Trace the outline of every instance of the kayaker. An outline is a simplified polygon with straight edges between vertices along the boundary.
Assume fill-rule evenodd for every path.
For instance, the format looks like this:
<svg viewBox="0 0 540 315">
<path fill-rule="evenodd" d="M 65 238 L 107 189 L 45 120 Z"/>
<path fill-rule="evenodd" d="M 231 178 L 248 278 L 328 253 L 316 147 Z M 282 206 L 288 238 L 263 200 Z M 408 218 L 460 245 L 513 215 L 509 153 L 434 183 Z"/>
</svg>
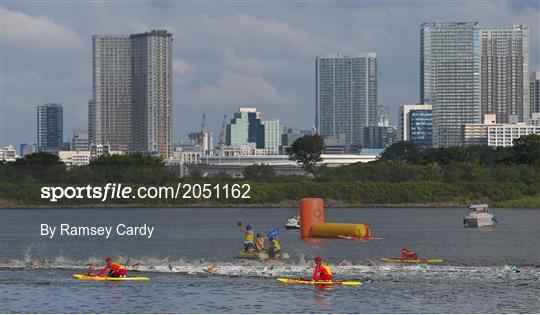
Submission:
<svg viewBox="0 0 540 315">
<path fill-rule="evenodd" d="M 102 276 L 106 272 L 108 271 L 107 277 L 125 277 L 127 273 L 126 267 L 117 262 L 113 261 L 111 257 L 107 257 L 105 260 L 107 264 L 98 274 L 98 276 Z"/>
<path fill-rule="evenodd" d="M 248 252 L 252 250 L 254 245 L 254 236 L 252 228 L 249 224 L 245 226 L 245 229 L 242 225 L 241 222 L 237 222 L 238 225 L 245 234 L 244 237 L 244 252 Z"/>
<path fill-rule="evenodd" d="M 332 273 L 331 269 L 327 265 L 322 262 L 322 258 L 318 255 L 315 259 L 315 270 L 313 276 L 313 281 L 331 281 L 333 277 L 332 278 Z"/>
<path fill-rule="evenodd" d="M 419 259 L 419 255 L 415 252 L 410 251 L 408 248 L 404 247 L 401 250 L 402 256 L 401 260 L 417 260 Z"/>
<path fill-rule="evenodd" d="M 260 233 L 257 233 L 256 238 L 255 248 L 258 253 L 265 252 L 265 247 L 264 249 L 265 241 L 266 237 L 261 235 Z"/>
<path fill-rule="evenodd" d="M 280 258 L 282 249 L 281 246 L 281 245 L 278 240 L 273 238 L 274 237 L 269 237 L 270 245 L 268 249 L 268 253 L 269 257 L 273 259 L 277 259 Z"/>
</svg>

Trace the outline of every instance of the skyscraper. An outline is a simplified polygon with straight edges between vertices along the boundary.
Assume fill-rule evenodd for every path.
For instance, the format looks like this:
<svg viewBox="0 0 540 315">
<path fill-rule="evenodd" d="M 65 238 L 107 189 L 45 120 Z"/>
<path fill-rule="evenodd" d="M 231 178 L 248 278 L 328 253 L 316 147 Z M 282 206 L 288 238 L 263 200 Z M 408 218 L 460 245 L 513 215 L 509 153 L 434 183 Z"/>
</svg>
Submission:
<svg viewBox="0 0 540 315">
<path fill-rule="evenodd" d="M 61 150 L 64 145 L 63 142 L 63 108 L 61 104 L 57 103 L 48 103 L 48 104 L 37 106 L 37 145 L 39 151 L 56 151 Z"/>
<path fill-rule="evenodd" d="M 512 121 L 527 122 L 530 116 L 529 97 L 529 47 L 528 43 L 529 33 L 528 27 L 523 25 L 514 25 L 509 28 L 495 28 L 481 29 L 480 33 L 481 43 L 481 105 L 482 115 L 489 114 L 496 114 L 498 123 L 508 123 Z"/>
<path fill-rule="evenodd" d="M 316 128 L 318 133 L 325 138 L 336 138 L 341 134 L 345 135 L 346 144 L 356 146 L 362 146 L 364 141 L 364 127 L 377 126 L 377 59 L 375 53 L 366 53 L 351 57 L 338 54 L 328 54 L 316 58 Z"/>
<path fill-rule="evenodd" d="M 126 152 L 130 149 L 131 127 L 131 68 L 132 64 L 131 57 L 131 42 L 128 36 L 106 35 L 92 35 L 93 61 L 93 97 L 89 102 L 89 141 L 94 144 L 109 145 L 111 149 Z"/>
<path fill-rule="evenodd" d="M 479 123 L 481 118 L 480 93 L 480 29 L 477 22 L 435 22 L 422 24 L 420 34 L 420 103 L 425 104 L 432 104 L 433 110 L 433 146 L 438 147 L 444 147 L 462 145 L 463 125 L 467 123 Z"/>
<path fill-rule="evenodd" d="M 531 73 L 529 87 L 530 85 L 529 92 L 529 96 L 530 108 L 531 118 L 533 113 L 540 113 L 540 71 L 535 71 Z"/>
<path fill-rule="evenodd" d="M 264 148 L 271 150 L 273 154 L 279 154 L 279 149 L 281 142 L 281 132 L 279 124 L 279 120 L 275 120 L 267 121 L 263 121 L 262 124 L 264 128 Z"/>
<path fill-rule="evenodd" d="M 131 89 L 132 101 L 132 150 L 140 152 L 156 153 L 165 158 L 171 157 L 172 120 L 172 34 L 164 30 L 153 30 L 146 33 L 131 35 L 132 55 Z"/>
<path fill-rule="evenodd" d="M 172 63 L 172 34 L 164 30 L 153 30 L 149 32 L 127 36 L 105 35 L 93 35 L 93 97 L 89 102 L 89 139 L 92 144 L 109 145 L 112 151 L 133 151 L 160 155 L 165 158 L 171 157 Z"/>
</svg>

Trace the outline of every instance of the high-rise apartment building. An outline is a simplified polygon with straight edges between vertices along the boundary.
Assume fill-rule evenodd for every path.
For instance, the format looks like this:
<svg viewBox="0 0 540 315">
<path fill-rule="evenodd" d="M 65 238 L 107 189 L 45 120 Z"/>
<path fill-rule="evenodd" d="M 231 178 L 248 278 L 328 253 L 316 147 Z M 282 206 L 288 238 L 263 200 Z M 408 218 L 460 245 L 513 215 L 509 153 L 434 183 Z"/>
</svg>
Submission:
<svg viewBox="0 0 540 315">
<path fill-rule="evenodd" d="M 535 71 L 531 73 L 529 83 L 529 101 L 531 118 L 533 113 L 540 113 L 540 71 Z"/>
<path fill-rule="evenodd" d="M 93 35 L 93 97 L 89 102 L 89 138 L 91 143 L 110 146 L 112 151 L 133 151 L 159 155 L 165 158 L 171 157 L 172 77 L 172 34 L 164 30 L 153 30 L 148 32 L 126 36 L 108 35 Z"/>
<path fill-rule="evenodd" d="M 420 103 L 425 104 L 431 104 L 433 109 L 433 146 L 438 147 L 444 147 L 462 145 L 463 125 L 467 123 L 479 123 L 481 117 L 480 94 L 480 30 L 478 22 L 435 22 L 422 24 L 420 34 Z"/>
<path fill-rule="evenodd" d="M 93 70 L 93 93 L 92 98 L 89 102 L 89 141 L 94 144 L 109 145 L 111 149 L 127 152 L 130 148 L 131 130 L 131 109 L 132 105 L 131 88 L 131 69 L 132 65 L 131 52 L 131 42 L 128 36 L 106 35 L 92 35 Z"/>
<path fill-rule="evenodd" d="M 508 28 L 488 28 L 480 30 L 481 48 L 481 64 L 480 68 L 481 88 L 481 107 L 482 115 L 495 114 L 499 123 L 520 122 L 527 122 L 530 116 L 529 97 L 529 30 L 527 26 L 521 25 L 514 25 Z"/>
<path fill-rule="evenodd" d="M 130 37 L 132 48 L 131 94 L 132 98 L 132 139 L 131 147 L 133 151 L 157 154 L 168 159 L 171 155 L 172 127 L 172 34 L 164 30 L 154 30 L 146 33 L 131 35 Z"/>
<path fill-rule="evenodd" d="M 37 106 L 37 145 L 39 151 L 57 151 L 62 149 L 64 145 L 63 140 L 63 108 L 61 104 L 57 103 L 48 103 L 48 104 Z"/>
<path fill-rule="evenodd" d="M 378 78 L 376 53 L 365 53 L 350 57 L 337 54 L 328 54 L 316 58 L 316 127 L 318 134 L 325 138 L 335 138 L 343 134 L 347 144 L 360 147 L 364 143 L 364 127 L 377 126 L 377 86 Z"/>
</svg>

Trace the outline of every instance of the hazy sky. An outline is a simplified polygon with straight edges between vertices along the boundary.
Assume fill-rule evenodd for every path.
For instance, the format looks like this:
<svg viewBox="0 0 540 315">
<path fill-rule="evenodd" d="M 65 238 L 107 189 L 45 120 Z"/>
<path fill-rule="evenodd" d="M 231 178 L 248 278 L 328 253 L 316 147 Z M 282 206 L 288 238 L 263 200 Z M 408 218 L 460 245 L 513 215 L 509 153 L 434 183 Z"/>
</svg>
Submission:
<svg viewBox="0 0 540 315">
<path fill-rule="evenodd" d="M 419 31 L 421 22 L 442 21 L 479 21 L 482 27 L 498 26 L 505 27 L 515 24 L 527 24 L 530 29 L 530 70 L 538 69 L 540 9 L 540 1 L 453 1 L 433 3 L 429 1 L 373 1 L 353 2 L 305 1 L 292 3 L 277 1 L 253 4 L 245 1 L 225 2 L 157 2 L 97 1 L 89 3 L 80 2 L 12 2 L 3 0 L 0 8 L 2 51 L 0 125 L 0 144 L 15 144 L 36 141 L 36 106 L 49 102 L 61 102 L 64 107 L 64 128 L 65 142 L 71 137 L 73 128 L 87 128 L 87 104 L 92 95 L 91 34 L 129 34 L 162 27 L 173 33 L 173 140 L 186 138 L 188 132 L 199 130 L 202 113 L 206 113 L 206 129 L 214 133 L 216 142 L 219 135 L 223 113 L 229 116 L 240 107 L 256 107 L 262 114 L 263 119 L 280 119 L 280 124 L 308 129 L 313 126 L 315 106 L 315 56 L 329 52 L 338 52 L 351 55 L 361 52 L 377 52 L 379 68 L 379 102 L 391 106 L 391 124 L 397 123 L 397 109 L 400 105 L 419 102 Z"/>
</svg>

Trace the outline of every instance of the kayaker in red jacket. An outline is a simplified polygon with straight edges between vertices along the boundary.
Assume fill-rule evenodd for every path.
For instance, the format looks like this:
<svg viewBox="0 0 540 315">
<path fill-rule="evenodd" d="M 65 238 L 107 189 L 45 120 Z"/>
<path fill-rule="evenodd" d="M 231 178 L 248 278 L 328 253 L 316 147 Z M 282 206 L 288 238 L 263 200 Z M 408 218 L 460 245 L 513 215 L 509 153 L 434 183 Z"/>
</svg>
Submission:
<svg viewBox="0 0 540 315">
<path fill-rule="evenodd" d="M 332 279 L 332 272 L 330 268 L 325 264 L 322 262 L 322 258 L 318 255 L 315 259 L 316 264 L 314 273 L 313 277 L 313 281 L 331 281 Z"/>
<path fill-rule="evenodd" d="M 401 250 L 402 256 L 401 260 L 417 260 L 419 259 L 419 255 L 415 252 L 410 251 L 408 248 L 404 247 Z"/>
<path fill-rule="evenodd" d="M 114 261 L 113 262 L 111 257 L 107 257 L 105 261 L 106 261 L 107 265 L 98 273 L 98 276 L 102 276 L 106 272 L 108 271 L 107 277 L 125 277 L 127 273 L 126 268 L 126 267 Z"/>
</svg>

